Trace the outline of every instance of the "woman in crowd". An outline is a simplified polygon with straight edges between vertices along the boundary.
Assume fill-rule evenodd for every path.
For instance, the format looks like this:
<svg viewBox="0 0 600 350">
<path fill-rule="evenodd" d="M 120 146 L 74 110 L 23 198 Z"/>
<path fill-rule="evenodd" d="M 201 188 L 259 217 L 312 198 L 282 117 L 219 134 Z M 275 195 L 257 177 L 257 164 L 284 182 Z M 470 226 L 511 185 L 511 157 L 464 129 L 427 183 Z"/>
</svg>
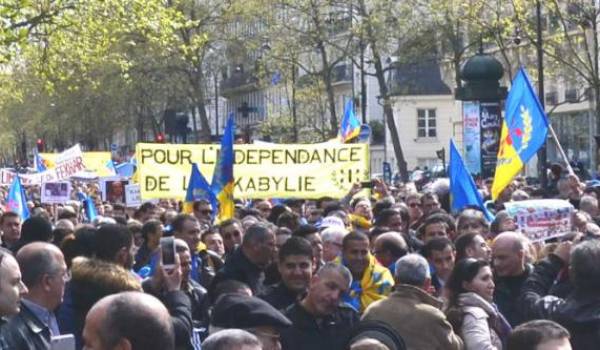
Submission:
<svg viewBox="0 0 600 350">
<path fill-rule="evenodd" d="M 492 271 L 488 262 L 471 258 L 467 258 L 457 262 L 446 286 L 449 299 L 447 311 L 447 316 L 455 331 L 460 334 L 465 344 L 465 350 L 503 350 L 503 345 L 511 331 L 511 327 L 493 303 L 494 286 Z"/>
</svg>

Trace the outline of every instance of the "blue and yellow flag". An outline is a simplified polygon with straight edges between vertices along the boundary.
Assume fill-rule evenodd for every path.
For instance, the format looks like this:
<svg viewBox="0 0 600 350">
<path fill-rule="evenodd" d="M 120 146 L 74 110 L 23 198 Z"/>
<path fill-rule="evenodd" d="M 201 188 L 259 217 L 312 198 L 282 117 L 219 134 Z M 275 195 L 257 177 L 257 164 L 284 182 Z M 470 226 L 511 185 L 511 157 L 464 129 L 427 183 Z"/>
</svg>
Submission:
<svg viewBox="0 0 600 350">
<path fill-rule="evenodd" d="M 19 175 L 15 175 L 14 179 L 9 190 L 7 199 L 6 210 L 13 212 L 18 214 L 23 221 L 29 218 L 30 214 L 29 209 L 27 206 L 27 202 L 25 190 L 21 183 Z"/>
<path fill-rule="evenodd" d="M 188 185 L 182 212 L 190 214 L 193 212 L 193 203 L 201 199 L 205 199 L 210 202 L 213 210 L 213 218 L 217 210 L 217 199 L 206 179 L 201 173 L 198 167 L 197 163 L 193 163 Z"/>
<path fill-rule="evenodd" d="M 220 155 L 214 171 L 211 186 L 213 192 L 217 199 L 219 205 L 218 212 L 218 220 L 221 221 L 233 218 L 235 209 L 233 197 L 234 185 L 233 167 L 234 161 L 234 152 L 233 147 L 235 136 L 234 114 L 230 112 L 221 142 Z"/>
<path fill-rule="evenodd" d="M 459 152 L 456 147 L 452 138 L 450 141 L 449 174 L 450 182 L 451 208 L 453 212 L 459 212 L 466 207 L 477 207 L 483 212 L 487 220 L 491 222 L 494 218 L 484 205 L 483 199 L 482 198 L 471 175 L 467 169 Z"/>
<path fill-rule="evenodd" d="M 523 167 L 536 153 L 542 147 L 546 141 L 548 130 L 548 122 L 544 111 L 533 89 L 524 68 L 520 68 L 514 80 L 506 101 L 505 116 L 502 127 L 497 164 L 492 189 L 492 199 L 497 199 L 500 194 L 511 182 L 514 177 L 520 172 Z"/>
<path fill-rule="evenodd" d="M 34 167 L 35 167 L 37 172 L 40 173 L 46 171 L 48 167 L 48 162 L 40 155 L 36 149 L 34 149 L 33 159 L 34 163 Z"/>
<path fill-rule="evenodd" d="M 339 137 L 342 143 L 346 143 L 354 139 L 359 136 L 361 125 L 360 121 L 357 118 L 354 111 L 354 104 L 352 98 L 347 101 L 345 106 L 344 113 L 341 123 L 341 126 L 339 132 Z"/>
</svg>

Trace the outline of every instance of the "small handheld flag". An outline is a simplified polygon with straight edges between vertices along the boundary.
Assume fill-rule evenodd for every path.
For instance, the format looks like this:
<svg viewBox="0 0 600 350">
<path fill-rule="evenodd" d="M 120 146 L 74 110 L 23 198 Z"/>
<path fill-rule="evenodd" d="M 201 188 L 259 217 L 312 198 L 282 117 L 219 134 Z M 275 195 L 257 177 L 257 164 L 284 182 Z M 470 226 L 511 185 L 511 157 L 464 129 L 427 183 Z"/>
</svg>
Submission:
<svg viewBox="0 0 600 350">
<path fill-rule="evenodd" d="M 339 133 L 339 137 L 342 143 L 346 143 L 354 139 L 359 136 L 361 128 L 361 123 L 356 117 L 354 110 L 354 105 L 352 97 L 346 103 Z"/>
<path fill-rule="evenodd" d="M 235 205 L 233 200 L 234 180 L 233 172 L 234 156 L 233 146 L 235 135 L 235 125 L 233 113 L 230 112 L 221 142 L 220 154 L 219 159 L 215 167 L 211 184 L 211 188 L 218 201 L 219 206 L 218 215 L 219 222 L 234 217 Z"/>
<path fill-rule="evenodd" d="M 37 172 L 39 173 L 43 172 L 47 170 L 47 166 L 45 161 L 41 155 L 40 155 L 36 149 L 35 148 L 33 152 L 34 159 L 33 157 L 34 163 L 34 168 L 35 166 Z"/>
<path fill-rule="evenodd" d="M 450 150 L 449 173 L 450 181 L 451 207 L 453 212 L 458 212 L 466 207 L 471 206 L 478 207 L 484 214 L 488 221 L 492 221 L 494 218 L 484 205 L 483 200 L 478 190 L 472 177 L 468 171 L 459 152 L 456 147 L 452 139 L 450 142 Z"/>
<path fill-rule="evenodd" d="M 492 187 L 492 199 L 496 199 L 523 167 L 536 153 L 542 147 L 546 141 L 548 130 L 548 120 L 534 91 L 525 70 L 521 67 L 513 81 L 509 94 L 506 101 L 505 116 L 502 127 L 497 164 Z"/>
<path fill-rule="evenodd" d="M 193 203 L 201 199 L 205 199 L 209 201 L 213 209 L 213 218 L 217 212 L 218 206 L 217 199 L 206 179 L 199 170 L 197 163 L 193 163 L 187 189 L 183 210 L 183 212 L 189 214 L 193 212 Z"/>
<path fill-rule="evenodd" d="M 26 194 L 24 188 L 21 183 L 20 178 L 17 174 L 15 176 L 8 193 L 6 209 L 7 211 L 11 211 L 19 215 L 23 221 L 29 218 L 30 214 L 27 204 Z"/>
</svg>

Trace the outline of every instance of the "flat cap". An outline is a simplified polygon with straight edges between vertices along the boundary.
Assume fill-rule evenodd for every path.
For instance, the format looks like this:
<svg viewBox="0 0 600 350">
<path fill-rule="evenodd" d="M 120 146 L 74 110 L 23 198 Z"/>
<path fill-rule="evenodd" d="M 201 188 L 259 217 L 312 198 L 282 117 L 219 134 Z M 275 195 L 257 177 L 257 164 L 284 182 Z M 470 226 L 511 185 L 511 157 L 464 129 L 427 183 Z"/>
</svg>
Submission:
<svg viewBox="0 0 600 350">
<path fill-rule="evenodd" d="M 262 326 L 271 326 L 277 328 L 286 328 L 292 325 L 291 321 L 279 311 L 269 304 L 261 299 L 245 295 L 235 294 L 225 294 L 218 299 L 211 314 L 211 325 L 223 328 L 239 328 L 244 329 Z"/>
</svg>

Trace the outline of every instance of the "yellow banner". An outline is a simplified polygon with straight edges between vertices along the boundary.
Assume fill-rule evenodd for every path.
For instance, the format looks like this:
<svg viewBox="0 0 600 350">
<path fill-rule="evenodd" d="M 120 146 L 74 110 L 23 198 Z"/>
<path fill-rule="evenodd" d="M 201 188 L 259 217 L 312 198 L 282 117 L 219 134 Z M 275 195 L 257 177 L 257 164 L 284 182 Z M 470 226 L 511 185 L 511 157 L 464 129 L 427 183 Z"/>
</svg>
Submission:
<svg viewBox="0 0 600 350">
<path fill-rule="evenodd" d="M 83 152 L 83 162 L 87 171 L 93 172 L 100 177 L 106 177 L 115 175 L 107 165 L 108 161 L 112 160 L 110 152 Z M 40 153 L 40 156 L 49 163 L 49 167 L 53 168 L 55 164 L 55 160 L 59 153 Z"/>
<path fill-rule="evenodd" d="M 235 184 L 234 193 L 235 198 L 317 198 L 325 196 L 340 198 L 347 194 L 352 184 L 358 181 L 366 181 L 370 178 L 368 144 L 347 144 L 324 143 L 320 144 L 294 144 L 234 145 L 235 160 L 234 169 Z M 136 148 L 136 158 L 142 199 L 174 198 L 184 199 L 193 161 L 197 163 L 203 176 L 211 183 L 215 163 L 218 158 L 219 145 L 205 144 L 171 144 L 137 143 Z"/>
</svg>

